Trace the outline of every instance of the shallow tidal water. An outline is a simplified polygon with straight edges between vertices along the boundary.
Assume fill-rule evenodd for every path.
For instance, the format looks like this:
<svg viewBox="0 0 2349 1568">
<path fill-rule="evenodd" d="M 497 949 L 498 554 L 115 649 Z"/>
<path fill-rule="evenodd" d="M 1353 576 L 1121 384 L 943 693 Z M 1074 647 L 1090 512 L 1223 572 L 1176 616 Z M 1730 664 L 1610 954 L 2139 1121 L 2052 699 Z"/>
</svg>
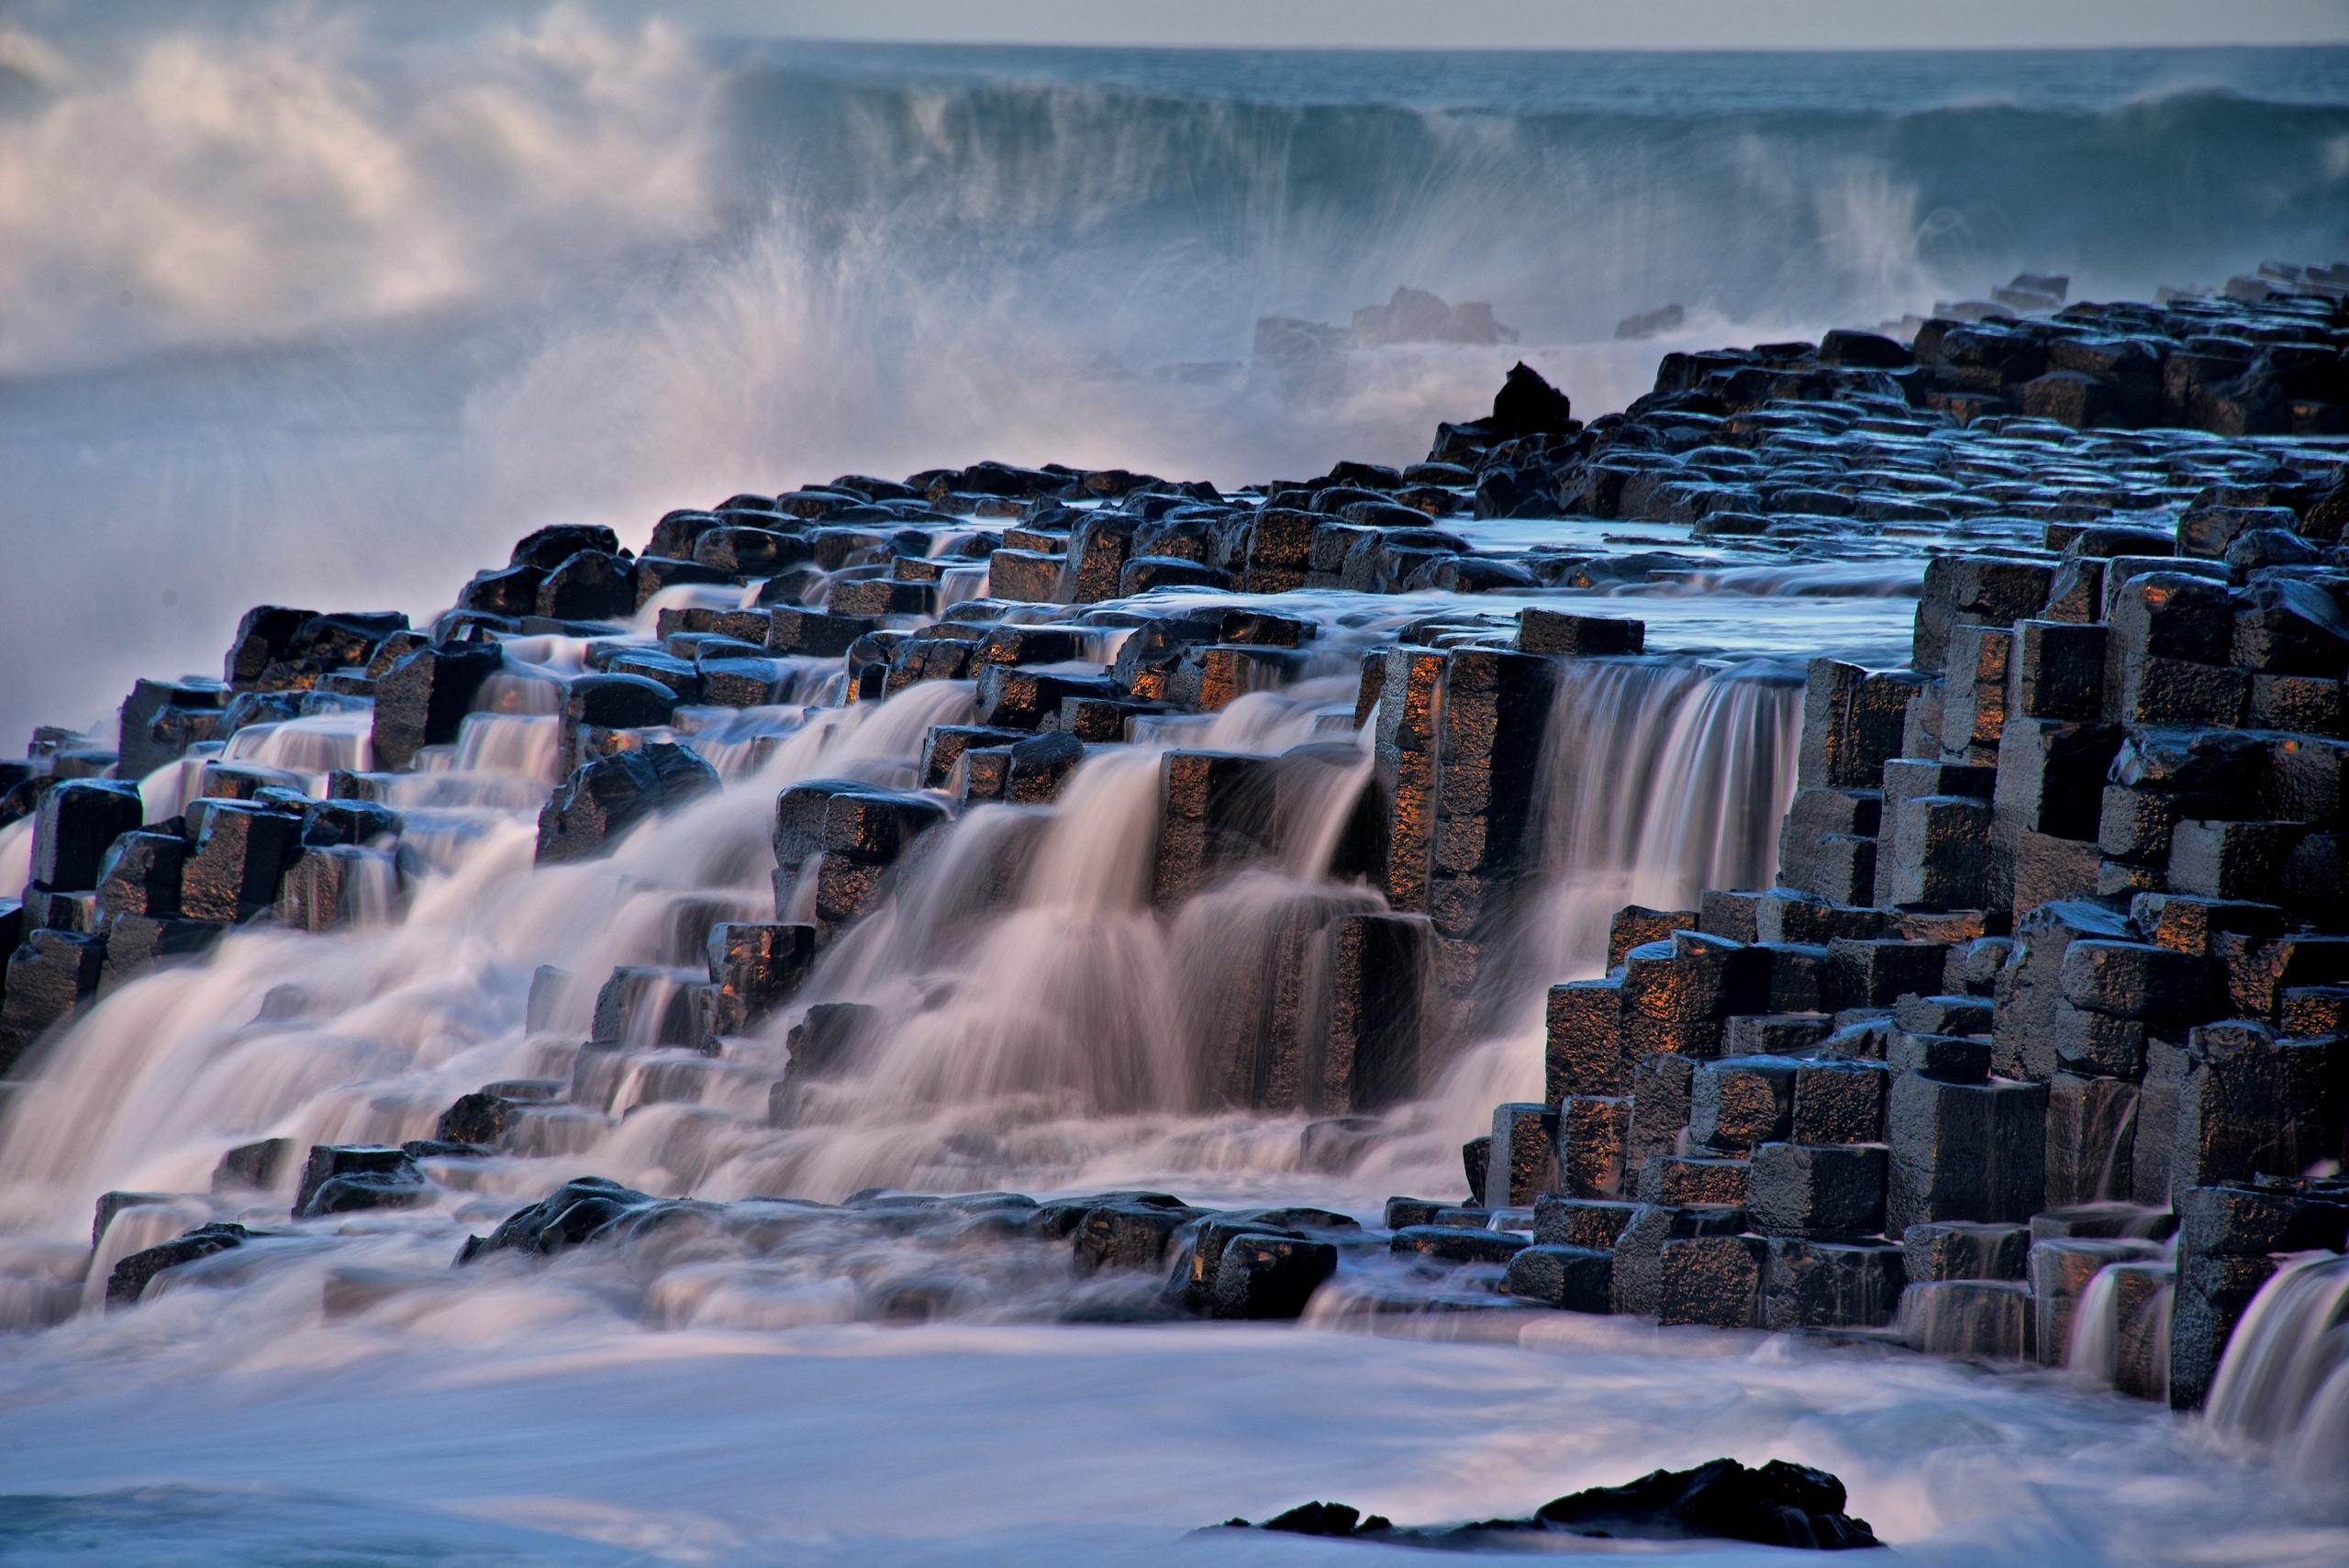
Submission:
<svg viewBox="0 0 2349 1568">
<path fill-rule="evenodd" d="M 11 1357 L 1 1375 L 10 1418 L 0 1545 L 9 1561 L 222 1562 L 1340 1562 L 1389 1556 L 1400 1549 L 1238 1532 L 1186 1533 L 1235 1513 L 1262 1518 L 1309 1497 L 1341 1499 L 1409 1523 L 1519 1514 L 1562 1492 L 1732 1451 L 1831 1467 L 1900 1558 L 1928 1563 L 2338 1562 L 2349 1528 L 2277 1495 L 2263 1467 L 2213 1448 L 2191 1425 L 2140 1404 L 2069 1390 L 2058 1374 L 1991 1373 L 1929 1358 L 1807 1350 L 1759 1335 L 1645 1331 L 1604 1320 L 1525 1329 L 1516 1344 L 1241 1327 L 804 1328 L 787 1333 L 650 1332 L 523 1292 L 392 1331 L 310 1327 L 245 1340 L 213 1313 L 154 1303 L 138 1349 L 109 1353 L 104 1387 L 60 1329 L 48 1354 Z M 1776 1550 L 1720 1544 L 1667 1550 L 1675 1562 L 1780 1560 Z M 1603 1556 L 1663 1551 L 1578 1542 L 1565 1550 Z"/>
</svg>

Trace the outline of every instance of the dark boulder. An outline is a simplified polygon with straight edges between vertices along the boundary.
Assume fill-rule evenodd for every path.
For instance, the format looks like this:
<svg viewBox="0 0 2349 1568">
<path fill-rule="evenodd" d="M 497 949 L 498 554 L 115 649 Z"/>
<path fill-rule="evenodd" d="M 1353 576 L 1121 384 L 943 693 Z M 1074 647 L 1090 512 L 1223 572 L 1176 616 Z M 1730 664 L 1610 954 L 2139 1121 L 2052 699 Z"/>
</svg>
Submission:
<svg viewBox="0 0 2349 1568">
<path fill-rule="evenodd" d="M 1342 1537 L 1386 1529 L 1390 1524 L 1383 1516 L 1372 1516 L 1366 1519 L 1352 1506 L 1314 1501 L 1291 1508 L 1264 1522 L 1261 1526 L 1251 1526 L 1244 1518 L 1230 1519 L 1226 1528 L 1254 1528 L 1276 1532 L 1325 1537 Z"/>
<path fill-rule="evenodd" d="M 1137 555 L 1124 562 L 1120 569 L 1117 590 L 1119 596 L 1136 596 L 1162 587 L 1197 587 L 1229 588 L 1230 580 L 1227 572 L 1195 562 L 1169 556 Z"/>
<path fill-rule="evenodd" d="M 98 866 L 96 908 L 103 917 L 126 913 L 161 917 L 179 915 L 182 870 L 188 848 L 185 839 L 173 832 L 134 831 L 122 834 L 106 851 Z"/>
<path fill-rule="evenodd" d="M 517 565 L 499 570 L 480 572 L 459 591 L 456 608 L 516 618 L 538 613 L 539 593 L 547 577 L 547 569 L 533 565 Z"/>
<path fill-rule="evenodd" d="M 1821 363 L 1868 369 L 1902 369 L 1915 362 L 1910 350 L 1893 339 L 1875 333 L 1847 329 L 1832 329 L 1822 337 L 1817 353 Z"/>
<path fill-rule="evenodd" d="M 180 898 L 182 912 L 190 919 L 228 922 L 243 920 L 276 904 L 284 875 L 301 853 L 301 818 L 292 814 L 245 801 L 207 802 L 194 850 L 183 866 Z"/>
<path fill-rule="evenodd" d="M 715 512 L 692 509 L 678 509 L 664 515 L 655 526 L 643 555 L 678 561 L 691 560 L 696 544 L 701 536 L 725 524 Z"/>
<path fill-rule="evenodd" d="M 212 1190 L 215 1194 L 267 1191 L 273 1186 L 295 1145 L 289 1138 L 270 1138 L 229 1149 L 217 1163 L 212 1179 Z"/>
<path fill-rule="evenodd" d="M 677 697 L 667 686 L 648 677 L 625 674 L 582 675 L 572 680 L 565 695 L 564 717 L 567 727 L 590 726 L 600 728 L 632 728 L 662 726 L 669 722 L 676 706 Z"/>
<path fill-rule="evenodd" d="M 1301 1316 L 1312 1294 L 1336 1271 L 1338 1249 L 1330 1242 L 1252 1232 L 1233 1236 L 1225 1245 L 1215 1279 L 1210 1312 L 1215 1318 L 1242 1319 L 1292 1319 Z"/>
<path fill-rule="evenodd" d="M 1359 1511 L 1343 1504 L 1310 1502 L 1255 1527 L 1235 1518 L 1225 1528 L 1253 1528 L 1301 1534 L 1364 1538 L 1394 1544 L 1450 1551 L 1517 1551 L 1541 1550 L 1530 1542 L 1510 1542 L 1506 1537 L 1535 1533 L 1646 1540 L 1730 1540 L 1812 1551 L 1870 1548 L 1881 1545 L 1865 1521 L 1846 1515 L 1844 1485 L 1830 1473 L 1775 1460 L 1753 1470 L 1725 1457 L 1686 1472 L 1657 1471 L 1622 1486 L 1594 1488 L 1552 1500 L 1530 1518 L 1488 1519 L 1452 1528 L 1396 1528 L 1380 1516 L 1357 1521 Z"/>
<path fill-rule="evenodd" d="M 58 784 L 42 795 L 36 816 L 30 869 L 31 882 L 39 888 L 62 891 L 94 888 L 99 884 L 101 864 L 110 845 L 122 834 L 138 831 L 143 820 L 143 806 L 135 784 L 82 778 Z"/>
<path fill-rule="evenodd" d="M 259 683 L 262 687 L 307 689 L 325 673 L 341 669 L 363 669 L 371 662 L 373 652 L 385 639 L 410 630 L 406 615 L 389 611 L 341 613 L 314 616 L 296 628 L 279 660 L 264 672 Z"/>
<path fill-rule="evenodd" d="M 497 1145 L 520 1119 L 521 1103 L 484 1090 L 462 1096 L 437 1120 L 433 1142 L 487 1147 Z"/>
<path fill-rule="evenodd" d="M 411 1207 L 429 1200 L 430 1190 L 406 1151 L 396 1147 L 364 1145 L 311 1147 L 291 1212 L 298 1219 L 371 1208 Z"/>
<path fill-rule="evenodd" d="M 0 1077 L 11 1073 L 26 1051 L 48 1030 L 72 1015 L 97 991 L 107 944 L 106 936 L 51 929 L 28 930 L 6 961 L 6 986 L 0 986 Z"/>
<path fill-rule="evenodd" d="M 1570 399 L 1521 361 L 1508 372 L 1504 385 L 1495 396 L 1489 425 L 1496 441 L 1539 434 L 1572 434 L 1581 428 L 1572 417 Z"/>
<path fill-rule="evenodd" d="M 106 1301 L 107 1309 L 138 1303 L 155 1276 L 166 1270 L 242 1245 L 251 1234 L 243 1226 L 231 1223 L 212 1223 L 192 1229 L 174 1240 L 127 1256 L 117 1264 L 106 1284 Z"/>
<path fill-rule="evenodd" d="M 221 684 L 203 678 L 161 683 L 141 678 L 120 707 L 119 778 L 136 780 L 184 754 L 190 745 L 212 738 L 228 695 Z"/>
<path fill-rule="evenodd" d="M 316 616 L 316 611 L 262 605 L 250 609 L 241 618 L 233 641 L 224 659 L 224 680 L 240 691 L 261 679 L 269 666 L 280 661 L 296 631 Z"/>
<path fill-rule="evenodd" d="M 535 614 L 544 617 L 580 621 L 621 620 L 632 615 L 638 606 L 634 562 L 603 550 L 582 550 L 564 559 L 548 573 L 536 593 Z"/>
<path fill-rule="evenodd" d="M 810 560 L 814 552 L 812 543 L 800 536 L 771 528 L 719 526 L 697 538 L 692 559 L 699 564 L 744 577 L 768 577 L 787 567 Z"/>
<path fill-rule="evenodd" d="M 581 765 L 557 788 L 541 812 L 536 859 L 541 863 L 593 858 L 607 851 L 617 839 L 639 821 L 718 789 L 718 776 L 707 762 L 684 747 L 658 742 L 639 750 L 618 751 Z"/>
<path fill-rule="evenodd" d="M 560 524 L 538 528 L 516 543 L 509 557 L 509 566 L 531 566 L 551 571 L 582 550 L 590 550 L 617 555 L 621 548 L 616 533 L 608 527 L 575 524 Z"/>
<path fill-rule="evenodd" d="M 515 1212 L 487 1238 L 469 1237 L 456 1261 L 461 1266 L 492 1252 L 507 1251 L 546 1256 L 600 1239 L 620 1221 L 661 1207 L 660 1201 L 604 1178 L 589 1176 L 569 1181 L 544 1200 Z"/>
<path fill-rule="evenodd" d="M 199 959 L 230 929 L 227 923 L 121 913 L 107 919 L 97 995 L 104 995 L 167 962 Z"/>
<path fill-rule="evenodd" d="M 1163 1263 L 1171 1235 L 1198 1214 L 1188 1207 L 1166 1207 L 1152 1202 L 1138 1200 L 1103 1204 L 1086 1210 L 1073 1233 L 1073 1257 L 1079 1273 L 1121 1269 L 1153 1270 Z"/>
<path fill-rule="evenodd" d="M 647 555 L 635 562 L 636 609 L 640 610 L 662 589 L 676 584 L 732 584 L 737 580 L 733 573 L 695 561 Z M 762 603 L 769 602 L 763 589 Z M 773 581 L 766 587 L 775 588 Z M 795 595 L 788 602 L 797 602 Z"/>
<path fill-rule="evenodd" d="M 1546 1503 L 1533 1517 L 1541 1525 L 1578 1534 L 1636 1539 L 1729 1539 L 1775 1546 L 1828 1550 L 1873 1547 L 1880 1544 L 1865 1522 L 1847 1516 L 1843 1484 L 1830 1473 L 1776 1460 L 1752 1470 L 1726 1457 L 1685 1472 L 1656 1471 L 1626 1485 L 1589 1489 Z"/>
<path fill-rule="evenodd" d="M 374 851 L 351 845 L 300 849 L 289 863 L 281 882 L 276 905 L 277 920 L 284 929 L 319 932 L 359 919 L 365 911 L 361 897 L 367 872 L 383 860 Z"/>
<path fill-rule="evenodd" d="M 368 845 L 386 837 L 396 838 L 403 827 L 399 814 L 373 801 L 345 797 L 331 797 L 305 806 L 302 842 L 307 848 L 326 848 L 342 845 Z"/>
<path fill-rule="evenodd" d="M 710 1033 L 724 1035 L 747 1034 L 800 986 L 814 962 L 817 929 L 800 924 L 727 921 L 713 925 L 704 944 L 711 987 L 706 1002 L 706 1018 Z"/>
<path fill-rule="evenodd" d="M 503 668 L 503 656 L 496 644 L 481 642 L 440 642 L 406 654 L 377 678 L 372 736 L 376 768 L 387 771 L 406 770 L 422 747 L 453 742 L 482 684 Z"/>
</svg>

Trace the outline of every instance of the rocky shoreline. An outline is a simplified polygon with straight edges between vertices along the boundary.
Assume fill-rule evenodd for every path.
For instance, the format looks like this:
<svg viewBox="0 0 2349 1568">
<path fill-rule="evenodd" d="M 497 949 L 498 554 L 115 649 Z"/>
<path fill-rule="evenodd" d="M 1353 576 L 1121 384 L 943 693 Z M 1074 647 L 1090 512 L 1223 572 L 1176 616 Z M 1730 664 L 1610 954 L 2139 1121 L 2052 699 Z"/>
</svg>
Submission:
<svg viewBox="0 0 2349 1568">
<path fill-rule="evenodd" d="M 559 717 L 558 773 L 538 823 L 541 865 L 597 858 L 632 828 L 713 792 L 779 742 L 761 710 L 882 702 L 924 682 L 971 682 L 970 721 L 930 726 L 911 790 L 846 779 L 794 783 L 774 801 L 773 919 L 714 905 L 685 923 L 672 963 L 577 976 L 545 968 L 530 992 L 534 1033 L 593 1012 L 562 1074 L 488 1084 L 449 1107 L 428 1140 L 299 1151 L 282 1138 L 231 1151 L 216 1192 L 295 1191 L 287 1224 L 427 1202 L 456 1169 L 610 1110 L 619 1076 L 654 1056 L 681 1084 L 771 1025 L 792 1032 L 769 1123 L 788 1128 L 880 1025 L 857 1003 L 794 1003 L 814 967 L 987 803 L 1049 806 L 1088 758 L 1333 667 L 1321 595 L 1464 595 L 1335 666 L 1360 679 L 1351 730 L 1279 753 L 1165 750 L 1152 894 L 1163 915 L 1267 861 L 1301 853 L 1291 802 L 1345 792 L 1314 872 L 1373 893 L 1287 943 L 1200 1065 L 1209 1104 L 1303 1118 L 1306 1165 L 1342 1171 L 1521 982 L 1500 958 L 1536 866 L 1543 717 L 1572 668 L 1643 656 L 1647 628 L 1600 595 L 1861 559 L 1924 564 L 1908 668 L 1812 661 L 1775 887 L 1707 890 L 1695 908 L 1620 910 L 1601 977 L 1549 989 L 1545 1098 L 1504 1106 L 1464 1153 L 1465 1198 L 1393 1198 L 1376 1229 L 1321 1208 L 1201 1210 L 1163 1193 L 700 1204 L 576 1180 L 468 1245 L 461 1261 L 645 1244 L 680 1225 L 756 1240 L 810 1213 L 1064 1250 L 1077 1274 L 1126 1281 L 1072 1317 L 1295 1318 L 1344 1270 L 1361 1311 L 1557 1309 L 1879 1340 L 1944 1353 L 2065 1363 L 2091 1311 L 2096 1355 L 2121 1391 L 2197 1408 L 2253 1296 L 2296 1255 L 2349 1246 L 2349 373 L 2339 270 L 2277 270 L 2220 295 L 1922 325 L 1911 345 L 1872 333 L 1664 358 L 1653 394 L 1587 424 L 1530 367 L 1407 469 L 1361 462 L 1231 493 L 1133 473 L 992 463 L 751 495 L 662 517 L 640 555 L 602 527 L 542 528 L 434 621 L 261 606 L 239 625 L 220 681 L 142 681 L 123 705 L 119 742 L 50 729 L 1 773 L 0 824 L 32 817 L 29 884 L 1 909 L 0 1076 L 24 1078 L 85 1008 L 157 965 L 195 961 L 240 922 L 323 933 L 378 916 L 429 869 L 393 800 L 417 775 L 450 767 L 469 714 L 510 710 Z M 294 772 L 219 756 L 241 729 L 337 714 L 367 737 L 372 766 L 334 769 L 314 794 Z M 280 1231 L 222 1219 L 113 1262 L 107 1304 Z M 562 685 L 515 683 L 508 656 L 521 644 L 576 652 Z M 1475 524 L 1553 517 L 1562 542 L 1479 544 Z M 157 821 L 137 782 L 177 762 L 191 784 Z M 93 1247 L 119 1215 L 170 1195 L 107 1194 Z M 1607 530 L 1685 525 L 1687 543 Z"/>
</svg>

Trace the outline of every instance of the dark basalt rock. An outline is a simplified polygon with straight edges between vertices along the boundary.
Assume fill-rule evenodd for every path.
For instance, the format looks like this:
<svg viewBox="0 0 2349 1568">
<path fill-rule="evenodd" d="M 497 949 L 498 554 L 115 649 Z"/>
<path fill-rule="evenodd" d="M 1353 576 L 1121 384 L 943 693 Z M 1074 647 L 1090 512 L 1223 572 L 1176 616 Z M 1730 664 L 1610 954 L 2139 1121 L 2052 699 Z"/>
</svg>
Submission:
<svg viewBox="0 0 2349 1568">
<path fill-rule="evenodd" d="M 1570 399 L 1521 361 L 1510 369 L 1502 389 L 1496 395 L 1489 424 L 1495 441 L 1538 434 L 1571 434 L 1580 427 L 1573 420 Z"/>
<path fill-rule="evenodd" d="M 503 655 L 495 644 L 443 641 L 406 655 L 378 678 L 373 725 L 373 743 L 377 767 L 387 770 L 406 769 L 420 747 L 453 742 L 480 685 L 503 668 Z"/>
<path fill-rule="evenodd" d="M 1874 1547 L 1880 1544 L 1866 1523 L 1845 1514 L 1846 1493 L 1841 1481 L 1827 1472 L 1775 1460 L 1753 1470 L 1725 1457 L 1685 1472 L 1656 1471 L 1626 1485 L 1591 1489 L 1553 1500 L 1535 1512 L 1537 1525 L 1586 1535 L 1637 1539 L 1729 1539 L 1776 1546 L 1825 1550 Z"/>
<path fill-rule="evenodd" d="M 138 1303 L 155 1276 L 164 1271 L 242 1245 L 252 1234 L 243 1226 L 232 1223 L 214 1223 L 199 1227 L 169 1242 L 127 1256 L 118 1262 L 107 1281 L 105 1304 L 108 1309 Z"/>
<path fill-rule="evenodd" d="M 619 751 L 581 765 L 558 787 L 540 814 L 537 860 L 541 863 L 586 859 L 607 852 L 621 834 L 643 819 L 718 788 L 718 775 L 708 763 L 684 747 L 660 742 L 640 750 Z"/>
<path fill-rule="evenodd" d="M 616 555 L 621 550 L 618 538 L 609 527 L 574 524 L 559 524 L 539 528 L 517 542 L 509 557 L 509 566 L 532 566 L 551 571 L 581 550 L 591 550 Z"/>
<path fill-rule="evenodd" d="M 182 867 L 181 910 L 191 919 L 222 922 L 240 921 L 275 905 L 284 874 L 300 854 L 301 818 L 252 803 L 223 801 L 207 804 L 194 850 Z"/>
<path fill-rule="evenodd" d="M 429 1200 L 430 1190 L 405 1150 L 389 1146 L 354 1145 L 347 1146 L 314 1146 L 309 1152 L 292 1210 L 297 1219 L 371 1208 L 411 1207 Z"/>
<path fill-rule="evenodd" d="M 634 562 L 607 550 L 588 549 L 571 554 L 550 571 L 539 588 L 534 605 L 537 616 L 571 620 L 618 620 L 634 613 L 638 604 Z"/>
<path fill-rule="evenodd" d="M 456 608 L 511 617 L 537 614 L 540 590 L 548 576 L 545 569 L 532 565 L 520 565 L 479 573 L 459 593 Z"/>
<path fill-rule="evenodd" d="M 250 609 L 240 620 L 235 638 L 224 659 L 224 681 L 241 691 L 262 677 L 267 667 L 282 657 L 296 631 L 317 613 L 310 610 L 262 605 Z"/>
<path fill-rule="evenodd" d="M 1315 1501 L 1298 1506 L 1255 1526 L 1241 1518 L 1230 1520 L 1225 1528 L 1248 1528 L 1312 1536 L 1341 1537 L 1375 1532 L 1392 1528 L 1385 1517 L 1373 1515 L 1365 1520 L 1357 1509 L 1346 1505 Z"/>
<path fill-rule="evenodd" d="M 284 1164 L 293 1151 L 291 1139 L 274 1138 L 238 1146 L 227 1151 L 217 1165 L 211 1181 L 214 1193 L 265 1191 L 273 1185 Z"/>
<path fill-rule="evenodd" d="M 1845 1514 L 1845 1487 L 1830 1473 L 1777 1460 L 1752 1469 L 1725 1457 L 1685 1472 L 1656 1471 L 1625 1485 L 1590 1489 L 1552 1500 L 1529 1518 L 1489 1519 L 1453 1528 L 1399 1528 L 1343 1504 L 1313 1501 L 1255 1526 L 1236 1518 L 1222 1528 L 1247 1528 L 1455 1551 L 1517 1551 L 1505 1537 L 1522 1532 L 1561 1533 L 1592 1538 L 1659 1540 L 1728 1540 L 1813 1551 L 1880 1547 L 1867 1522 Z"/>
<path fill-rule="evenodd" d="M 25 1054 L 49 1029 L 69 1018 L 97 991 L 107 947 L 106 936 L 51 929 L 28 930 L 6 962 L 5 999 L 0 999 L 0 1075 L 9 1074 Z"/>
<path fill-rule="evenodd" d="M 44 889 L 78 890 L 96 887 L 101 880 L 101 864 L 108 848 L 119 835 L 139 830 L 144 811 L 135 784 L 84 778 L 58 784 L 42 795 L 35 822 L 30 871 L 33 884 Z"/>
<path fill-rule="evenodd" d="M 485 1091 L 462 1095 L 438 1119 L 432 1142 L 440 1145 L 492 1146 L 499 1143 L 518 1119 L 519 1103 Z"/>
<path fill-rule="evenodd" d="M 654 1198 L 604 1178 L 589 1176 L 567 1182 L 546 1199 L 514 1213 L 487 1238 L 470 1236 L 454 1262 L 461 1266 L 493 1252 L 507 1251 L 547 1256 L 604 1238 L 624 1221 L 666 1210 L 704 1207 Z"/>
</svg>

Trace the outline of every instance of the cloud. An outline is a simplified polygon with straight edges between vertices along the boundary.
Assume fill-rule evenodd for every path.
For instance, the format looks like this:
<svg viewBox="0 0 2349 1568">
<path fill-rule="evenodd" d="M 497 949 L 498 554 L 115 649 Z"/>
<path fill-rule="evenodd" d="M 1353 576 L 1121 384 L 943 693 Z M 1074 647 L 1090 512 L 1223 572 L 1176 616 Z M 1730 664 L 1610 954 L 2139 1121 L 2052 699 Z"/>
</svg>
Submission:
<svg viewBox="0 0 2349 1568">
<path fill-rule="evenodd" d="M 147 41 L 113 72 L 70 66 L 58 50 L 23 32 L 0 33 L 0 62 L 51 85 L 48 102 L 0 127 L 0 372 L 79 368 L 159 349 L 265 341 L 542 292 L 550 278 L 636 247 L 688 235 L 707 221 L 711 112 L 694 44 L 662 22 L 618 35 L 567 9 L 528 25 L 500 28 L 438 71 L 404 70 L 381 57 L 351 17 L 305 18 L 244 33 L 178 32 Z"/>
</svg>

